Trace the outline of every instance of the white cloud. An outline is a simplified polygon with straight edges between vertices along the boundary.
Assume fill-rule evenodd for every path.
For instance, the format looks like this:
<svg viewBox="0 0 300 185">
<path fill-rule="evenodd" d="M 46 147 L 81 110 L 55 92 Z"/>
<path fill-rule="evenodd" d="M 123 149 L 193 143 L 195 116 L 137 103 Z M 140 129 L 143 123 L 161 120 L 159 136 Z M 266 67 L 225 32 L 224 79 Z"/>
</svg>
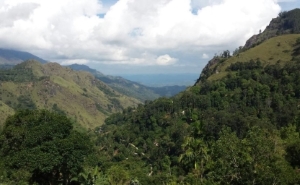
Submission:
<svg viewBox="0 0 300 185">
<path fill-rule="evenodd" d="M 96 0 L 3 0 L 0 3 L 0 47 L 6 47 L 25 50 L 49 59 L 60 61 L 71 61 L 75 60 L 108 63 L 142 65 L 168 65 L 191 61 L 185 58 L 186 53 L 198 59 L 207 59 L 208 53 L 214 53 L 218 51 L 243 45 L 247 38 L 266 26 L 272 18 L 278 15 L 280 8 L 276 0 L 161 0 L 157 1 L 149 0 L 120 0 L 109 8 L 102 5 L 101 1 Z M 103 19 L 97 16 L 104 12 L 106 13 Z M 175 54 L 175 59 L 169 56 Z"/>
<path fill-rule="evenodd" d="M 209 59 L 209 55 L 205 53 L 202 54 L 202 59 Z"/>
<path fill-rule="evenodd" d="M 156 63 L 159 65 L 170 65 L 175 63 L 177 59 L 171 57 L 167 54 L 165 55 L 160 56 L 156 59 Z"/>
<path fill-rule="evenodd" d="M 277 0 L 277 2 L 296 2 L 298 0 Z"/>
</svg>

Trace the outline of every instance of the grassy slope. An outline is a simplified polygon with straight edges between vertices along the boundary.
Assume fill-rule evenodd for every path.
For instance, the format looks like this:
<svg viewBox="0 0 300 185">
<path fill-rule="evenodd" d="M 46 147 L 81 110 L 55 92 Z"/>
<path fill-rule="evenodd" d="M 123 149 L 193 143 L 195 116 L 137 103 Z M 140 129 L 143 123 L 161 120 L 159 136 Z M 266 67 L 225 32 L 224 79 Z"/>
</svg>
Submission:
<svg viewBox="0 0 300 185">
<path fill-rule="evenodd" d="M 288 35 L 284 35 L 272 38 L 266 41 L 259 45 L 239 54 L 236 56 L 234 56 L 221 63 L 216 64 L 210 67 L 212 68 L 216 67 L 217 64 L 217 68 L 218 74 L 217 72 L 209 77 L 208 80 L 217 80 L 227 75 L 226 68 L 230 66 L 232 64 L 238 62 L 246 62 L 251 60 L 251 59 L 255 61 L 258 59 L 265 65 L 272 64 L 276 64 L 277 62 L 282 63 L 286 62 L 291 60 L 292 58 L 293 45 L 295 44 L 296 39 L 300 37 L 300 34 L 290 34 Z"/>
<path fill-rule="evenodd" d="M 58 64 L 53 63 L 49 63 L 42 65 L 36 62 L 26 62 L 26 64 L 22 67 L 31 68 L 35 76 L 39 79 L 31 82 L 1 82 L 2 86 L 0 91 L 1 93 L 2 102 L 6 102 L 10 101 L 11 105 L 8 106 L 3 103 L 4 105 L 0 110 L 6 111 L 6 114 L 1 114 L 2 122 L 3 123 L 6 117 L 14 112 L 11 107 L 18 104 L 17 98 L 21 95 L 28 97 L 34 102 L 37 108 L 41 108 L 52 109 L 55 104 L 68 115 L 82 126 L 86 128 L 93 128 L 104 123 L 104 119 L 110 114 L 114 112 L 120 111 L 122 107 L 134 106 L 140 102 L 136 99 L 125 96 L 115 91 L 102 82 L 96 79 L 91 74 L 84 72 L 77 72 L 70 69 L 62 67 Z"/>
</svg>

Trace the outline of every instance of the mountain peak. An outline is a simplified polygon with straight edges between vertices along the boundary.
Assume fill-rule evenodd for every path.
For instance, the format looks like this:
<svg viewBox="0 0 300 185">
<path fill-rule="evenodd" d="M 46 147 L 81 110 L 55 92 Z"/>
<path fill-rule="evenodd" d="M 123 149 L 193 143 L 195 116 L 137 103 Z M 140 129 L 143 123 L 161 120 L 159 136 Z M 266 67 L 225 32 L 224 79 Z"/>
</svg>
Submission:
<svg viewBox="0 0 300 185">
<path fill-rule="evenodd" d="M 261 43 L 270 38 L 286 34 L 296 34 L 300 33 L 300 9 L 296 9 L 286 12 L 281 12 L 278 16 L 277 18 L 272 19 L 270 23 L 263 32 L 253 36 L 247 40 L 245 46 L 242 48 L 245 50 L 255 46 Z"/>
</svg>

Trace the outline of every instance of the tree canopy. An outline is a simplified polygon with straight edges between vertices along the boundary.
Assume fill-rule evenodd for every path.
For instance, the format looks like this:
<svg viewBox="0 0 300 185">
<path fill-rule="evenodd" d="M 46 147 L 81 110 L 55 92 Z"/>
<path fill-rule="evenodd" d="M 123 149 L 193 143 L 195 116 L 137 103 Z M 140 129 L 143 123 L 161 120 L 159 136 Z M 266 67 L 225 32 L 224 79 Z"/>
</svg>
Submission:
<svg viewBox="0 0 300 185">
<path fill-rule="evenodd" d="M 9 117 L 6 121 L 0 139 L 0 155 L 3 160 L 9 179 L 14 181 L 17 185 L 23 182 L 43 184 L 70 184 L 73 177 L 79 174 L 82 170 L 82 165 L 86 156 L 91 152 L 92 146 L 88 136 L 85 134 L 72 130 L 72 122 L 65 115 L 59 114 L 45 110 L 24 110 L 18 112 L 14 115 Z"/>
</svg>

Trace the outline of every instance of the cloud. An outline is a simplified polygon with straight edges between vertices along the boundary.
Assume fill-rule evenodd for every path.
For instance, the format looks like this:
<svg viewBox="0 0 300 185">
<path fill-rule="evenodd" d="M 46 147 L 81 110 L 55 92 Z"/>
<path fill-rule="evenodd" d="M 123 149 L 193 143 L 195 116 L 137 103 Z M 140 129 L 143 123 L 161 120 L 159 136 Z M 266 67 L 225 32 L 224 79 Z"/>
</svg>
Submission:
<svg viewBox="0 0 300 185">
<path fill-rule="evenodd" d="M 203 53 L 202 58 L 203 59 L 209 59 L 209 55 L 205 53 Z"/>
<path fill-rule="evenodd" d="M 177 59 L 171 57 L 167 54 L 165 55 L 160 56 L 156 59 L 156 63 L 159 65 L 170 65 L 175 63 Z"/>
<path fill-rule="evenodd" d="M 278 15 L 280 8 L 276 0 L 161 0 L 157 1 L 149 0 L 119 0 L 108 8 L 107 1 L 91 0 L 2 0 L 0 4 L 0 46 L 28 51 L 50 60 L 59 61 L 93 61 L 93 63 L 101 63 L 139 65 L 168 65 L 184 63 L 190 63 L 192 67 L 191 60 L 187 58 L 187 54 L 197 60 L 202 58 L 206 60 L 208 55 L 227 49 L 232 49 L 244 44 L 247 38 L 265 28 L 272 18 Z M 103 19 L 97 15 L 105 13 Z"/>
<path fill-rule="evenodd" d="M 278 3 L 283 2 L 296 2 L 298 0 L 277 0 L 277 2 L 280 2 Z"/>
</svg>

